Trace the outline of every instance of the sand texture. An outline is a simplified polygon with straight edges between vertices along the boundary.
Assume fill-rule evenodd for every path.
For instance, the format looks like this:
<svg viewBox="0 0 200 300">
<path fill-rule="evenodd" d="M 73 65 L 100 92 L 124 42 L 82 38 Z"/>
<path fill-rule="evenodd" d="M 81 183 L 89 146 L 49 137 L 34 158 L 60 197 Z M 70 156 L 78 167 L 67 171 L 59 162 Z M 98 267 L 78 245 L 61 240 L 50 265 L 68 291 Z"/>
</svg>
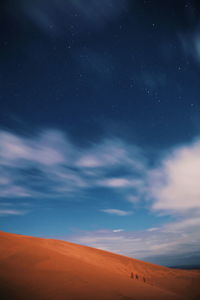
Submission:
<svg viewBox="0 0 200 300">
<path fill-rule="evenodd" d="M 200 299 L 200 271 L 196 271 L 172 269 L 148 263 L 138 260 L 92 248 L 58 240 L 37 238 L 7 233 L 0 232 L 0 300 L 20 300 L 45 299 L 72 300 L 85 299 L 92 300 L 163 300 L 179 299 L 196 300 Z"/>
</svg>

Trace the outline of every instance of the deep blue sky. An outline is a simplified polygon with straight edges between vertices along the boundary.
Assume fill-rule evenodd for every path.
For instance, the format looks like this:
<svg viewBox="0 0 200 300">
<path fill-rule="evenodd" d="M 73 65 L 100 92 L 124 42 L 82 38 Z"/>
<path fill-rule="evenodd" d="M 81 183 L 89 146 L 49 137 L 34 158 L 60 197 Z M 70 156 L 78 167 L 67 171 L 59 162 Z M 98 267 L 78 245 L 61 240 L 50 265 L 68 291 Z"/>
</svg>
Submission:
<svg viewBox="0 0 200 300">
<path fill-rule="evenodd" d="M 117 0 L 50 0 L 5 0 L 0 3 L 0 195 L 0 206 L 1 230 L 37 236 L 61 238 L 164 264 L 183 264 L 187 256 L 188 263 L 197 263 L 200 246 L 199 228 L 200 224 L 200 191 L 198 185 L 200 146 L 200 7 L 197 1 L 161 1 Z"/>
</svg>

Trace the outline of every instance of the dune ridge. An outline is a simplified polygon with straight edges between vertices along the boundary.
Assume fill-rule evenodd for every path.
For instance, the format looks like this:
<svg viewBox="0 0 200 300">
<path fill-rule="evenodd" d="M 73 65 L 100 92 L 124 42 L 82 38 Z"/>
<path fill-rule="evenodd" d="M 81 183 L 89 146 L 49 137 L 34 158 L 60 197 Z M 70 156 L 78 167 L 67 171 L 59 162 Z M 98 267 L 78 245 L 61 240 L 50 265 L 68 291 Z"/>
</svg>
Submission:
<svg viewBox="0 0 200 300">
<path fill-rule="evenodd" d="M 195 300 L 200 299 L 200 270 L 185 270 L 173 269 L 145 262 L 135 259 L 105 251 L 59 240 L 38 238 L 2 232 L 0 232 L 0 289 L 1 299 L 12 299 L 17 300 L 30 299 L 43 299 L 74 300 L 83 299 L 112 300 L 116 299 L 127 300 L 147 300 L 191 299 Z"/>
</svg>

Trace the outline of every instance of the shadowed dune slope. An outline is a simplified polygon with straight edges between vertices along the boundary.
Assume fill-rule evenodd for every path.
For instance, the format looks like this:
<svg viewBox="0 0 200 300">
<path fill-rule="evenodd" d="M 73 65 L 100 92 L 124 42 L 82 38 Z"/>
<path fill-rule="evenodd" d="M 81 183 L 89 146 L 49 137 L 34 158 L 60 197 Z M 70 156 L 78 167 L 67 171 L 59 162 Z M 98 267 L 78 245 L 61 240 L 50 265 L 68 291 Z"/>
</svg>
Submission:
<svg viewBox="0 0 200 300">
<path fill-rule="evenodd" d="M 145 299 L 151 300 L 188 299 L 200 299 L 200 271 L 191 271 L 172 269 L 155 265 L 134 259 L 100 250 L 92 248 L 58 240 L 37 238 L 7 233 L 0 232 L 0 291 L 1 299 L 21 300 L 43 299 L 76 300 L 80 299 L 87 300 L 102 300 L 106 299 L 113 300 L 141 300 Z"/>
</svg>

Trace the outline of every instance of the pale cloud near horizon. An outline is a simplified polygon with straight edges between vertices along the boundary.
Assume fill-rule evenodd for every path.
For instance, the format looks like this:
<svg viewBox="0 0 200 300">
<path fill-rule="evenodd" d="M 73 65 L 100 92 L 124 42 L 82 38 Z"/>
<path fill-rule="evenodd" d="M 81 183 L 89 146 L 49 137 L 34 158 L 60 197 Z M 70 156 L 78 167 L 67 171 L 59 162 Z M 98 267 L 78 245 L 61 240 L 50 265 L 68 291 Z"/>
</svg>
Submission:
<svg viewBox="0 0 200 300">
<path fill-rule="evenodd" d="M 136 231 L 115 230 L 82 232 L 80 235 L 76 234 L 75 236 L 69 237 L 70 241 L 86 245 L 116 253 L 139 259 L 146 259 L 150 261 L 156 262 L 156 258 L 163 257 L 165 258 L 173 256 L 175 261 L 180 264 L 185 264 L 184 259 L 181 257 L 190 253 L 195 253 L 196 256 L 199 253 L 200 243 L 199 227 L 200 223 L 199 219 L 192 222 L 192 220 L 185 219 L 180 221 L 172 222 L 168 224 L 164 225 L 159 228 L 150 228 L 146 230 Z"/>
<path fill-rule="evenodd" d="M 114 229 L 113 232 L 118 233 L 119 232 L 123 232 L 125 230 L 121 229 Z"/>
<path fill-rule="evenodd" d="M 127 216 L 132 214 L 132 212 L 130 211 L 126 211 L 118 209 L 113 209 L 114 208 L 110 209 L 101 209 L 102 212 L 113 215 L 122 216 Z"/>
<path fill-rule="evenodd" d="M 153 228 L 148 228 L 147 231 L 150 232 L 156 231 L 160 228 L 156 227 L 151 227 Z"/>
<path fill-rule="evenodd" d="M 29 213 L 31 208 L 31 205 L 27 202 L 17 202 L 19 203 L 11 202 L 1 202 L 0 200 L 0 217 L 18 216 L 23 216 Z"/>
</svg>

